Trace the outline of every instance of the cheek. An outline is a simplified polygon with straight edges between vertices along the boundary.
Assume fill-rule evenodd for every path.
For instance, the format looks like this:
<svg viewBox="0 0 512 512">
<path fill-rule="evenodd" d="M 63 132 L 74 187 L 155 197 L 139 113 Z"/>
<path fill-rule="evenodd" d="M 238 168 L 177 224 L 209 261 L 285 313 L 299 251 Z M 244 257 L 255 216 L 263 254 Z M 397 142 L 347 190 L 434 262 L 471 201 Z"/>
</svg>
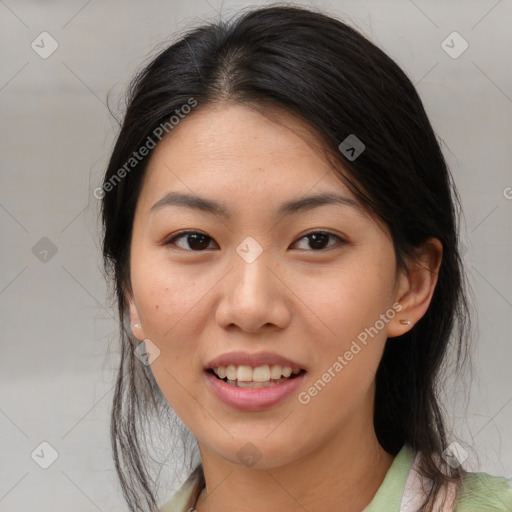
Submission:
<svg viewBox="0 0 512 512">
<path fill-rule="evenodd" d="M 182 412 L 185 403 L 190 404 L 190 397 L 185 390 L 192 392 L 195 386 L 192 382 L 199 376 L 196 370 L 200 365 L 199 338 L 194 331 L 200 309 L 200 289 L 178 273 L 161 272 L 157 266 L 151 266 L 151 272 L 139 271 L 134 267 L 132 274 L 132 284 L 141 322 L 144 329 L 144 337 L 150 339 L 155 344 L 159 351 L 158 357 L 151 363 L 151 370 L 159 387 L 171 406 Z"/>
<path fill-rule="evenodd" d="M 144 327 L 146 336 L 164 343 L 167 337 L 186 323 L 188 313 L 192 311 L 204 294 L 201 285 L 194 280 L 190 272 L 174 267 L 166 260 L 165 255 L 146 255 L 141 251 L 140 255 L 134 254 L 131 275 L 133 291 L 136 299 L 140 320 Z"/>
<path fill-rule="evenodd" d="M 150 339 L 158 348 L 160 355 L 151 363 L 151 370 L 160 389 L 169 404 L 182 419 L 187 420 L 190 413 L 191 401 L 198 384 L 199 350 L 199 339 L 194 330 L 198 324 L 197 314 L 201 314 L 200 301 L 202 295 L 200 287 L 189 279 L 183 273 L 167 271 L 165 265 L 149 265 L 150 272 L 134 268 L 132 274 L 132 284 L 145 337 Z"/>
<path fill-rule="evenodd" d="M 393 276 L 388 267 L 383 268 L 373 259 L 360 258 L 359 260 L 345 261 L 338 267 L 332 267 L 326 272 L 301 278 L 294 287 L 294 291 L 308 307 L 305 310 L 311 319 L 310 326 L 319 325 L 315 332 L 325 349 L 333 345 L 339 350 L 348 344 L 367 328 L 374 325 L 381 315 L 389 308 L 393 281 Z"/>
<path fill-rule="evenodd" d="M 314 280 L 303 281 L 304 286 L 301 292 L 307 296 L 304 302 L 315 306 L 315 311 L 321 322 L 313 315 L 315 324 L 321 325 L 322 329 L 312 335 L 317 339 L 315 352 L 317 359 L 314 374 L 310 375 L 306 392 L 318 409 L 331 409 L 333 403 L 338 404 L 334 416 L 339 417 L 355 407 L 366 395 L 374 379 L 386 341 L 386 327 L 395 315 L 395 311 L 391 307 L 391 293 L 394 276 L 392 265 L 384 252 L 381 261 L 370 253 L 350 261 L 346 260 L 344 265 L 316 282 L 320 286 L 312 287 Z"/>
</svg>

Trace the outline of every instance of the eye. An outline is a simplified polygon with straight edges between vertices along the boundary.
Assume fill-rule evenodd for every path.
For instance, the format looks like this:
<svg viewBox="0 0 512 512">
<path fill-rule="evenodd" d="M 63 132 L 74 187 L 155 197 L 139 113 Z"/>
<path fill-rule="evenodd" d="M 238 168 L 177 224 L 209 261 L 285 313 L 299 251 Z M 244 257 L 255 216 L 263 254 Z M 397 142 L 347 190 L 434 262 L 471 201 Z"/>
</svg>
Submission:
<svg viewBox="0 0 512 512">
<path fill-rule="evenodd" d="M 332 233 L 327 232 L 323 231 L 314 231 L 305 235 L 297 240 L 299 241 L 304 239 L 308 239 L 307 246 L 315 251 L 318 251 L 326 248 L 325 245 L 329 238 L 333 238 L 337 239 L 341 243 L 345 243 L 345 240 L 339 236 Z M 328 248 L 333 246 L 331 244 Z"/>
<path fill-rule="evenodd" d="M 213 239 L 206 234 L 196 231 L 185 231 L 178 234 L 167 240 L 164 244 L 165 246 L 173 245 L 179 248 L 193 252 L 200 252 L 208 249 L 209 244 L 208 241 L 213 241 Z M 335 234 L 323 231 L 313 231 L 300 238 L 297 242 L 306 239 L 308 239 L 307 246 L 315 251 L 318 251 L 326 248 L 326 242 L 328 242 L 329 238 L 336 239 L 341 243 L 345 243 L 345 240 Z M 188 245 L 188 249 L 176 242 L 184 238 L 184 243 Z M 327 246 L 327 248 L 331 248 L 333 244 Z"/>
<path fill-rule="evenodd" d="M 208 249 L 208 240 L 213 240 L 209 236 L 197 231 L 187 231 L 178 234 L 166 241 L 163 245 L 175 245 L 182 249 L 187 250 L 192 249 L 192 252 L 199 252 Z M 183 247 L 176 243 L 176 241 L 181 239 L 185 237 L 185 243 L 188 244 L 189 248 Z"/>
</svg>

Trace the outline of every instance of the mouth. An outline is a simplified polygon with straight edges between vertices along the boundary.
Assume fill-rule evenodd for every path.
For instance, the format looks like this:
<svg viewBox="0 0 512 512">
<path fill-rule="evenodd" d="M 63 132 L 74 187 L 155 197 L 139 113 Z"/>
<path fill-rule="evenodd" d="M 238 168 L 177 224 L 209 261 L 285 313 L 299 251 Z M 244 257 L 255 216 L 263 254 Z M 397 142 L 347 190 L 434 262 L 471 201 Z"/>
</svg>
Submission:
<svg viewBox="0 0 512 512">
<path fill-rule="evenodd" d="M 277 365 L 267 365 L 255 367 L 244 365 L 237 366 L 235 365 L 230 365 L 207 369 L 206 372 L 211 374 L 217 379 L 231 386 L 248 389 L 257 389 L 275 386 L 287 381 L 290 381 L 299 377 L 306 373 L 305 369 L 294 368 Z"/>
</svg>

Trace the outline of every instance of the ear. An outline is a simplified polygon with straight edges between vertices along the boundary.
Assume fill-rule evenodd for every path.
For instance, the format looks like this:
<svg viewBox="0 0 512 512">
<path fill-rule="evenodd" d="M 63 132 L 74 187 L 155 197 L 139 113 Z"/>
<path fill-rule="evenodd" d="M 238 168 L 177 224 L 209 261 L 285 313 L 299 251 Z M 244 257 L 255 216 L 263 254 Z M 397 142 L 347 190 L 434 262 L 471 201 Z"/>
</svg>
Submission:
<svg viewBox="0 0 512 512">
<path fill-rule="evenodd" d="M 127 296 L 126 299 L 128 303 L 129 309 L 130 322 L 131 330 L 133 334 L 138 340 L 142 341 L 147 338 L 145 335 L 141 320 L 140 319 L 136 305 L 134 300 L 132 296 Z"/>
<path fill-rule="evenodd" d="M 394 300 L 403 307 L 388 325 L 387 334 L 388 338 L 399 336 L 410 330 L 425 314 L 430 304 L 437 282 L 439 270 L 441 263 L 443 250 L 442 243 L 436 238 L 429 238 L 417 251 L 417 257 L 407 265 L 408 271 L 402 271 Z M 409 320 L 411 324 L 403 325 L 399 320 Z"/>
</svg>

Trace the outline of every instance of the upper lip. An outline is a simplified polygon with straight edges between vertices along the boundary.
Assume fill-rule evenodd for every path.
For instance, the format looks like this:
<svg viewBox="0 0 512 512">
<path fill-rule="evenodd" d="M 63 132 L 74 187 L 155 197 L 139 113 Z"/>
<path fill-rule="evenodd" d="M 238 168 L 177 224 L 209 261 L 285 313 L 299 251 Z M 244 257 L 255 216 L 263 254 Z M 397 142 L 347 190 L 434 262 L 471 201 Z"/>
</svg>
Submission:
<svg viewBox="0 0 512 512">
<path fill-rule="evenodd" d="M 268 365 L 279 365 L 283 367 L 290 367 L 294 370 L 301 370 L 305 368 L 296 362 L 278 354 L 269 352 L 264 352 L 250 353 L 237 351 L 235 352 L 225 353 L 213 359 L 207 364 L 206 369 L 210 369 L 217 368 L 221 366 L 235 365 L 236 366 L 245 365 L 253 367 Z"/>
</svg>

